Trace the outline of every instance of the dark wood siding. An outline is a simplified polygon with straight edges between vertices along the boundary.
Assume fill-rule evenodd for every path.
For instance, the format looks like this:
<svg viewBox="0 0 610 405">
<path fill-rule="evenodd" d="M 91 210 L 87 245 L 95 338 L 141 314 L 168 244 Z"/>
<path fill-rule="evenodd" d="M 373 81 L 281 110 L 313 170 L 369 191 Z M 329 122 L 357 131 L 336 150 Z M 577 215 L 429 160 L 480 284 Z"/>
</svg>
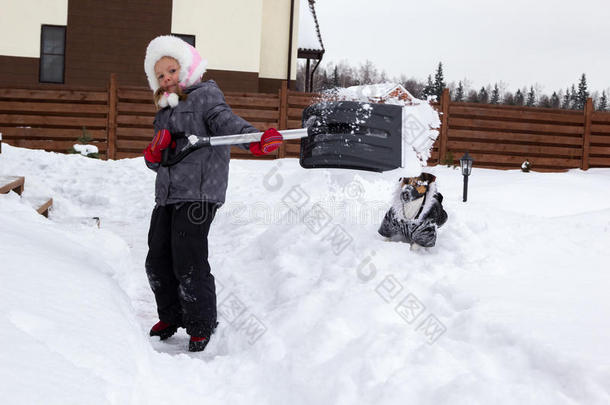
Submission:
<svg viewBox="0 0 610 405">
<path fill-rule="evenodd" d="M 204 76 L 204 80 L 215 80 L 223 91 L 258 92 L 258 73 L 254 72 L 243 72 L 220 70 L 207 70 Z M 205 55 L 203 55 L 204 59 Z"/>
<path fill-rule="evenodd" d="M 0 56 L 0 86 L 8 87 L 30 86 L 38 84 L 38 76 L 39 58 L 18 57 L 6 56 Z"/>
<path fill-rule="evenodd" d="M 172 0 L 107 0 L 103 1 L 93 0 L 74 0 L 68 2 L 68 18 L 66 52 L 66 85 L 75 86 L 106 86 L 111 73 L 117 73 L 119 84 L 147 86 L 143 65 L 146 47 L 149 41 L 156 36 L 171 33 Z"/>
<path fill-rule="evenodd" d="M 258 87 L 258 92 L 263 93 L 277 93 L 280 89 L 284 80 L 284 79 L 259 78 Z M 290 88 L 296 88 L 296 81 L 291 81 Z"/>
</svg>

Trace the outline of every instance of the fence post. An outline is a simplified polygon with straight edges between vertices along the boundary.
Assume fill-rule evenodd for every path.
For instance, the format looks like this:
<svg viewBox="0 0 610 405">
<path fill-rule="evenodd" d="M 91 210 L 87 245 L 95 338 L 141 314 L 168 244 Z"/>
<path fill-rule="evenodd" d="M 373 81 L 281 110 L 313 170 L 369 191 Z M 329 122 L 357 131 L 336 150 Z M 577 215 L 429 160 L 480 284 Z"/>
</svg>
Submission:
<svg viewBox="0 0 610 405">
<path fill-rule="evenodd" d="M 438 164 L 444 164 L 447 149 L 448 131 L 448 126 L 449 108 L 450 98 L 449 89 L 445 88 L 442 93 L 440 102 L 441 112 L 442 113 L 441 120 L 440 136 L 439 145 L 439 155 Z"/>
<path fill-rule="evenodd" d="M 279 91 L 279 116 L 278 129 L 282 130 L 287 129 L 288 105 L 288 90 L 287 81 L 282 81 L 281 87 Z M 286 154 L 286 149 L 285 142 L 282 143 L 278 151 L 278 158 L 284 158 Z"/>
<path fill-rule="evenodd" d="M 117 116 L 117 82 L 116 73 L 111 73 L 108 89 L 108 112 L 107 135 L 107 159 L 116 159 L 116 138 Z"/>
<path fill-rule="evenodd" d="M 584 125 L 583 142 L 582 149 L 581 170 L 588 170 L 589 166 L 590 140 L 591 135 L 592 115 L 594 111 L 593 103 L 592 102 L 592 98 L 588 98 L 585 105 L 584 112 Z"/>
</svg>

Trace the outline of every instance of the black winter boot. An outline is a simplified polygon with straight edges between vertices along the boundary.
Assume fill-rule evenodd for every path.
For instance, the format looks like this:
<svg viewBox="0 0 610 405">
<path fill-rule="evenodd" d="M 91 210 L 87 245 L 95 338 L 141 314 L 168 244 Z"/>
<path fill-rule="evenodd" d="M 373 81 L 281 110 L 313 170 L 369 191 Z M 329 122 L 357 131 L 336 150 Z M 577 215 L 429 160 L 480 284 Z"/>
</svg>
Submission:
<svg viewBox="0 0 610 405">
<path fill-rule="evenodd" d="M 210 336 L 206 336 L 200 337 L 191 336 L 189 343 L 189 351 L 192 352 L 196 352 L 203 351 L 209 342 L 210 338 Z M 218 325 L 217 321 L 211 331 L 210 335 L 214 333 Z"/>
<path fill-rule="evenodd" d="M 203 351 L 209 342 L 209 337 L 197 337 L 191 336 L 189 343 L 189 351 L 192 352 L 196 352 Z"/>
<path fill-rule="evenodd" d="M 174 325 L 168 324 L 162 321 L 160 321 L 151 328 L 150 332 L 150 336 L 159 336 L 161 341 L 167 339 L 172 336 L 177 332 L 178 326 Z"/>
</svg>

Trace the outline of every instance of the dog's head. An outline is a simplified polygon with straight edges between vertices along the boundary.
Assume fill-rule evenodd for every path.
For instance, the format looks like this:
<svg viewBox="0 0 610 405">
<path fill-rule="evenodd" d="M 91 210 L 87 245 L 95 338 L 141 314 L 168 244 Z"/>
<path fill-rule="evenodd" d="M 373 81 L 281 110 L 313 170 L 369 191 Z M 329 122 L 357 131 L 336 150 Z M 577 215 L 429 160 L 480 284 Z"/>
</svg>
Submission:
<svg viewBox="0 0 610 405">
<path fill-rule="evenodd" d="M 406 203 L 416 200 L 424 196 L 428 190 L 430 184 L 435 180 L 435 176 L 428 173 L 423 173 L 417 177 L 401 177 L 399 180 L 400 196 L 401 202 Z"/>
</svg>

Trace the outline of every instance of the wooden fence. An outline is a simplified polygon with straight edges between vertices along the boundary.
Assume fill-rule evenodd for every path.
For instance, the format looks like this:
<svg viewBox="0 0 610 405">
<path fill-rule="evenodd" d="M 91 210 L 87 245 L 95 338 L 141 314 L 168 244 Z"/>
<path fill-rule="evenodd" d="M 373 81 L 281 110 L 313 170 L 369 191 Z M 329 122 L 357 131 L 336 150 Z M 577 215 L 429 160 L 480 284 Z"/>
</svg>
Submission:
<svg viewBox="0 0 610 405">
<path fill-rule="evenodd" d="M 452 162 L 456 164 L 466 150 L 475 160 L 475 166 L 503 169 L 517 169 L 526 158 L 530 161 L 534 170 L 559 171 L 571 168 L 610 167 L 610 113 L 593 111 L 592 100 L 588 101 L 584 111 L 578 111 L 451 102 L 447 89 L 435 107 L 441 112 L 440 135 L 433 148 L 428 165 Z M 152 126 L 155 110 L 149 90 L 141 87 L 119 87 L 113 74 L 107 89 L 74 88 L 16 89 L 0 89 L 0 130 L 6 144 L 66 153 L 83 133 L 84 127 L 103 157 L 113 159 L 141 156 L 141 152 L 152 137 Z M 284 85 L 276 94 L 244 93 L 225 93 L 226 100 L 236 113 L 261 130 L 271 127 L 282 129 L 300 128 L 302 110 L 316 99 L 316 94 L 291 91 Z M 287 141 L 267 159 L 299 156 L 299 140 Z M 232 156 L 238 158 L 250 158 L 249 154 L 239 148 L 232 148 Z"/>
<path fill-rule="evenodd" d="M 108 104 L 108 92 L 104 90 L 85 88 L 65 90 L 61 89 L 44 90 L 28 89 L 14 89 L 0 88 L 0 131 L 3 135 L 3 142 L 16 146 L 53 151 L 65 152 L 69 150 L 79 137 L 83 135 L 84 126 L 102 155 L 107 152 Z"/>
<path fill-rule="evenodd" d="M 513 106 L 450 102 L 447 89 L 441 99 L 442 122 L 440 138 L 437 143 L 438 151 L 438 161 L 442 163 L 452 157 L 455 163 L 466 150 L 474 158 L 476 166 L 503 169 L 518 168 L 525 159 L 530 161 L 533 169 L 543 171 L 560 171 L 572 168 L 610 167 L 610 113 L 594 111 L 591 98 L 587 101 L 584 111 L 579 111 Z"/>
</svg>

